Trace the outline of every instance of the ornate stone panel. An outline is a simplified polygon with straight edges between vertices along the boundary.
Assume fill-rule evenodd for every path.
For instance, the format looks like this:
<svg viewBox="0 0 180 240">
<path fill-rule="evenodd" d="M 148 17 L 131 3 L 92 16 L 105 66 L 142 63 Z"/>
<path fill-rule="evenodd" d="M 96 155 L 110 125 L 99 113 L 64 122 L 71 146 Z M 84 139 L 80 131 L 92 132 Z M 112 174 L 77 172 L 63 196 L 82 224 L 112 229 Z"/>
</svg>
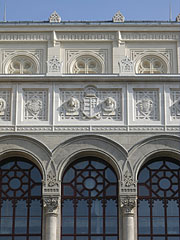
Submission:
<svg viewBox="0 0 180 240">
<path fill-rule="evenodd" d="M 66 61 L 67 73 L 72 73 L 73 71 L 72 69 L 76 61 L 76 59 L 80 57 L 81 56 L 87 56 L 91 57 L 92 55 L 92 58 L 96 58 L 101 63 L 102 67 L 102 73 L 106 72 L 107 66 L 107 60 L 108 50 L 104 49 L 99 50 L 95 49 L 87 50 L 89 49 L 80 49 L 76 50 L 72 49 L 67 49 L 66 52 Z"/>
<path fill-rule="evenodd" d="M 60 93 L 61 106 L 60 107 L 60 120 L 72 119 L 81 120 L 97 120 L 122 121 L 122 98 L 121 89 L 115 89 L 110 90 L 106 89 L 97 89 L 91 86 L 81 90 L 75 90 L 70 91 L 66 90 L 61 90 Z"/>
<path fill-rule="evenodd" d="M 158 121 L 160 117 L 159 114 L 159 101 L 158 90 L 140 90 L 136 89 L 138 90 L 134 90 L 134 101 L 135 107 L 134 105 L 135 113 L 135 120 L 151 120 Z"/>
<path fill-rule="evenodd" d="M 62 71 L 62 65 L 63 63 L 59 61 L 58 57 L 54 56 L 48 61 L 48 68 L 49 72 L 57 72 L 61 73 Z"/>
<path fill-rule="evenodd" d="M 171 120 L 176 120 L 180 119 L 180 89 L 171 89 L 170 93 L 171 103 L 170 109 L 171 113 Z"/>
<path fill-rule="evenodd" d="M 1 89 L 0 92 L 0 120 L 5 121 L 10 121 L 11 119 L 11 90 Z"/>
<path fill-rule="evenodd" d="M 24 102 L 24 120 L 36 120 L 47 121 L 48 119 L 48 91 L 46 90 L 25 90 L 25 88 L 23 92 Z"/>
</svg>

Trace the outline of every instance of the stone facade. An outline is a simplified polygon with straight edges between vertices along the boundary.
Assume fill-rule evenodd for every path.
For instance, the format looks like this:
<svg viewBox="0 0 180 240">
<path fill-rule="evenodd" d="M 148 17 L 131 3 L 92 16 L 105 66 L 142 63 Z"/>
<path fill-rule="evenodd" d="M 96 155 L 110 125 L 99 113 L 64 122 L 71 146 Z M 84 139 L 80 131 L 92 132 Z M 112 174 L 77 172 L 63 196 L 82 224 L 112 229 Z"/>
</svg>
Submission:
<svg viewBox="0 0 180 240">
<path fill-rule="evenodd" d="M 61 211 L 61 181 L 63 172 L 71 162 L 83 156 L 96 156 L 111 164 L 117 174 L 119 185 L 119 219 L 121 223 L 119 228 L 119 240 L 137 240 L 136 204 L 137 192 L 137 177 L 140 169 L 146 161 L 159 156 L 170 156 L 176 159 L 180 160 L 180 28 L 178 21 L 170 23 L 156 22 L 148 23 L 124 22 L 124 17 L 120 12 L 115 15 L 112 22 L 90 23 L 63 22 L 56 12 L 51 15 L 48 23 L 1 23 L 0 36 L 0 56 L 1 60 L 0 71 L 0 146 L 1 161 L 11 156 L 22 156 L 34 162 L 39 168 L 43 177 L 43 219 L 42 240 L 58 240 L 60 233 Z"/>
</svg>

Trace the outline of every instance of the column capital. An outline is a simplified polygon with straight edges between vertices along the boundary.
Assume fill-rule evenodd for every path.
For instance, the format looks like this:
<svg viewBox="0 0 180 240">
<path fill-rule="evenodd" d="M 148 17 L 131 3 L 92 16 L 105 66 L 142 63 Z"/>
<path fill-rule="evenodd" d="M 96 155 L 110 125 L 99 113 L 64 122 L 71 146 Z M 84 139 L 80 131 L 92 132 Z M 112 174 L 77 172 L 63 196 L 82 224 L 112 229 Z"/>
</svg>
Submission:
<svg viewBox="0 0 180 240">
<path fill-rule="evenodd" d="M 120 205 L 123 210 L 123 213 L 126 214 L 134 214 L 134 209 L 136 205 L 136 197 L 132 197 L 129 196 L 125 197 L 121 197 L 120 200 Z"/>
<path fill-rule="evenodd" d="M 43 197 L 43 204 L 46 209 L 46 214 L 57 214 L 57 211 L 59 207 L 60 200 L 58 196 L 47 196 Z"/>
</svg>

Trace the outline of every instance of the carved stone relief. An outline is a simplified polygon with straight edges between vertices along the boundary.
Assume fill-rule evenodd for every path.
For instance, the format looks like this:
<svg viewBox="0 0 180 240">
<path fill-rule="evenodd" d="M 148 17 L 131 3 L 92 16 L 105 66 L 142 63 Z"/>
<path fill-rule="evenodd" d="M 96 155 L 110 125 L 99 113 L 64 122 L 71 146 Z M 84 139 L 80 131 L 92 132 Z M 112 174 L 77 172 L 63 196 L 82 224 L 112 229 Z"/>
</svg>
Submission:
<svg viewBox="0 0 180 240">
<path fill-rule="evenodd" d="M 122 58 L 119 62 L 119 71 L 120 75 L 131 75 L 129 74 L 133 75 L 134 73 L 134 65 L 133 61 L 132 61 L 127 57 Z"/>
<path fill-rule="evenodd" d="M 0 119 L 4 121 L 10 121 L 11 119 L 11 91 L 9 90 L 0 90 Z"/>
<path fill-rule="evenodd" d="M 75 49 L 68 49 L 66 50 L 66 54 L 67 70 L 66 68 L 67 73 L 72 73 L 73 71 L 72 69 L 76 61 L 76 59 L 80 57 L 81 56 L 88 56 L 93 58 L 99 60 L 99 61 L 102 65 L 102 72 L 106 72 L 107 66 L 107 53 L 108 53 L 106 49 L 102 50 L 104 49 L 99 50 L 95 49 L 88 50 L 86 49 L 73 50 Z"/>
<path fill-rule="evenodd" d="M 30 119 L 36 120 L 47 121 L 48 117 L 48 100 L 47 95 L 48 97 L 48 93 L 46 90 L 38 91 L 40 90 L 34 91 L 28 90 L 24 90 L 24 119 L 27 120 L 32 120 Z"/>
<path fill-rule="evenodd" d="M 39 49 L 35 50 L 31 49 L 32 50 L 25 49 L 27 50 L 9 50 L 7 49 L 2 51 L 3 68 L 3 72 L 4 74 L 7 70 L 6 69 L 10 62 L 14 57 L 22 56 L 26 56 L 30 58 L 32 57 L 32 59 L 36 59 L 36 63 L 38 63 L 38 66 L 35 67 L 38 69 L 38 73 L 40 72 L 41 74 L 42 70 L 43 56 L 43 50 Z"/>
<path fill-rule="evenodd" d="M 49 72 L 57 72 L 62 73 L 62 66 L 63 62 L 60 62 L 58 58 L 55 56 L 53 56 L 48 62 L 48 68 Z"/>
<path fill-rule="evenodd" d="M 134 91 L 135 109 L 135 119 L 138 120 L 154 120 L 158 121 L 159 119 L 159 101 L 158 92 L 157 90 L 141 91 L 136 90 Z"/>
<path fill-rule="evenodd" d="M 102 90 L 98 90 L 94 87 L 88 87 L 81 91 L 61 91 L 60 94 L 61 101 L 60 112 L 60 116 L 62 120 L 65 119 L 89 120 L 93 119 L 94 120 L 100 120 L 98 119 L 105 120 L 120 120 L 122 119 L 122 115 L 121 111 L 122 107 L 121 90 L 115 90 L 109 91 L 106 89 Z"/>
<path fill-rule="evenodd" d="M 173 120 L 180 119 L 180 89 L 176 90 L 171 90 L 170 96 L 171 98 L 171 104 L 170 108 L 171 112 L 171 119 Z"/>
</svg>

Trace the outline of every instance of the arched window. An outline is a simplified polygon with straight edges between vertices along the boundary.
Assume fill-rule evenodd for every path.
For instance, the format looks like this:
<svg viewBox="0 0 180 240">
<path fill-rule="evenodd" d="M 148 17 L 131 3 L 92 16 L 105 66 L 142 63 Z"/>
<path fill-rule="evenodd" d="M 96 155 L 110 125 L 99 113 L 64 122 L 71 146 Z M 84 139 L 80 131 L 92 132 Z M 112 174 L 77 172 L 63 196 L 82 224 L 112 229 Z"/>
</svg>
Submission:
<svg viewBox="0 0 180 240">
<path fill-rule="evenodd" d="M 180 240 L 180 209 L 179 205 L 180 195 L 180 164 L 172 159 L 164 157 L 166 158 L 159 158 L 155 160 L 148 162 L 141 170 L 138 177 L 138 234 L 139 240 Z"/>
<path fill-rule="evenodd" d="M 35 63 L 30 57 L 24 56 L 17 56 L 13 58 L 10 63 L 8 67 L 8 71 L 7 69 L 8 74 L 33 74 L 37 73 L 37 69 Z"/>
<path fill-rule="evenodd" d="M 145 56 L 143 57 L 138 65 L 137 73 L 146 74 L 163 74 L 167 73 L 167 68 L 166 64 L 161 58 L 156 56 L 151 56 L 151 55 L 149 56 Z"/>
<path fill-rule="evenodd" d="M 82 158 L 70 165 L 69 168 L 65 171 L 62 182 L 62 229 L 61 234 L 62 236 L 61 240 L 118 240 L 118 194 L 118 189 L 117 178 L 115 173 L 109 164 L 95 157 L 85 157 L 87 158 Z"/>
<path fill-rule="evenodd" d="M 16 157 L 12 157 L 7 159 L 0 164 L 0 229 L 0 239 L 5 240 L 41 240 L 41 217 L 42 213 L 41 202 L 41 182 L 42 178 L 40 172 L 36 166 L 32 163 L 24 158 Z"/>
<path fill-rule="evenodd" d="M 91 56 L 81 56 L 76 59 L 76 61 L 73 66 L 72 72 L 76 74 L 95 74 L 102 73 L 102 67 L 100 62 L 95 58 Z"/>
</svg>

